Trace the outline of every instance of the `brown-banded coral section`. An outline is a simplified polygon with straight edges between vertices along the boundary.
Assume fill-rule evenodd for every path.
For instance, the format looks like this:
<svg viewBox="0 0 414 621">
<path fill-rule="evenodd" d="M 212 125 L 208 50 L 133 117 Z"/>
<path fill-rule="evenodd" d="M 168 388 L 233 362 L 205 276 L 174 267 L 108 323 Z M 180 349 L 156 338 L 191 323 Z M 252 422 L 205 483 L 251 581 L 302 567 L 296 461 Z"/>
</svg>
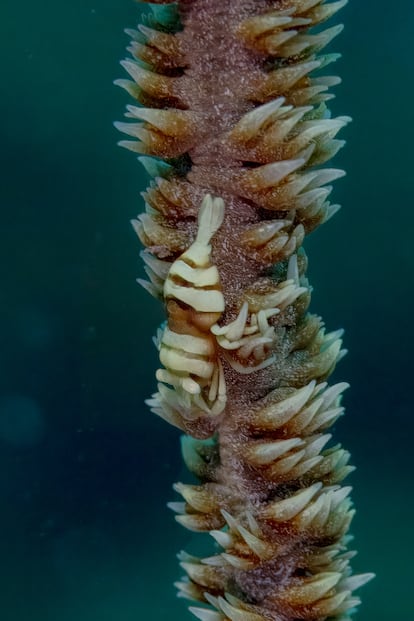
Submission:
<svg viewBox="0 0 414 621">
<path fill-rule="evenodd" d="M 183 455 L 188 468 L 200 480 L 200 485 L 178 484 L 174 488 L 184 501 L 169 503 L 179 522 L 191 530 L 209 532 L 216 543 L 215 555 L 201 559 L 181 552 L 180 561 L 186 575 L 177 585 L 181 596 L 203 603 L 189 609 L 202 621 L 297 621 L 348 620 L 359 601 L 352 592 L 371 578 L 371 574 L 351 576 L 347 533 L 354 511 L 344 479 L 351 470 L 348 451 L 332 443 L 329 429 L 342 414 L 341 397 L 347 383 L 329 385 L 326 381 L 343 353 L 340 331 L 327 333 L 320 317 L 309 313 L 310 289 L 306 277 L 307 260 L 302 245 L 305 236 L 332 216 L 339 207 L 330 203 L 331 182 L 345 174 L 340 169 L 321 168 L 344 144 L 336 136 L 349 117 L 332 118 L 325 103 L 333 96 L 328 89 L 340 81 L 324 70 L 338 55 L 322 52 L 342 28 L 320 26 L 346 4 L 346 1 L 294 0 L 182 0 L 177 3 L 154 1 L 137 30 L 129 30 L 131 57 L 121 63 L 131 78 L 117 81 L 139 104 L 127 106 L 127 121 L 116 126 L 131 138 L 120 143 L 135 152 L 153 180 L 144 195 L 146 210 L 132 224 L 145 248 L 142 254 L 149 280 L 140 283 L 165 304 L 168 319 L 155 338 L 163 367 L 157 371 L 158 391 L 148 402 L 153 411 L 188 434 L 183 439 Z"/>
</svg>

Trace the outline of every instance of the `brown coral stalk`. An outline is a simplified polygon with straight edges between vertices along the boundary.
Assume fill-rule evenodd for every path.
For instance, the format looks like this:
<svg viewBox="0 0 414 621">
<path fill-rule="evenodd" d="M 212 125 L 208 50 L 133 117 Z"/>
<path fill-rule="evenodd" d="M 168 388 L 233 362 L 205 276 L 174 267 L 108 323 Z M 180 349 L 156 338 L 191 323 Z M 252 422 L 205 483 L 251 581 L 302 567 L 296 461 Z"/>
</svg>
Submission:
<svg viewBox="0 0 414 621">
<path fill-rule="evenodd" d="M 189 469 L 200 479 L 200 485 L 175 484 L 184 502 L 171 503 L 179 522 L 191 530 L 209 532 L 219 547 L 212 556 L 202 559 L 183 554 L 180 561 L 187 577 L 177 584 L 180 595 L 205 604 L 190 609 L 201 621 L 321 621 L 328 618 L 345 621 L 359 601 L 352 593 L 372 575 L 351 576 L 346 534 L 354 512 L 343 480 L 351 470 L 348 451 L 330 443 L 328 430 L 343 412 L 340 401 L 347 384 L 328 385 L 326 380 L 343 354 L 340 331 L 326 334 L 321 318 L 309 313 L 310 289 L 305 275 L 307 261 L 302 246 L 304 236 L 331 217 L 338 207 L 329 203 L 330 182 L 344 174 L 341 170 L 320 167 L 344 144 L 335 135 L 350 120 L 346 117 L 331 118 L 327 108 L 328 89 L 339 80 L 320 71 L 337 58 L 335 54 L 319 54 L 341 29 L 318 27 L 347 2 L 342 0 L 326 4 L 320 0 L 182 0 L 175 4 L 160 0 L 151 5 L 153 14 L 131 34 L 131 58 L 122 63 L 132 79 L 118 81 L 141 105 L 129 105 L 127 115 L 132 121 L 117 126 L 134 139 L 120 143 L 136 152 L 154 180 L 145 194 L 146 211 L 132 224 L 146 249 L 143 254 L 149 279 L 143 286 L 165 303 L 168 321 L 157 337 L 162 367 L 157 371 L 158 391 L 149 401 L 152 410 L 185 432 L 182 454 Z"/>
</svg>

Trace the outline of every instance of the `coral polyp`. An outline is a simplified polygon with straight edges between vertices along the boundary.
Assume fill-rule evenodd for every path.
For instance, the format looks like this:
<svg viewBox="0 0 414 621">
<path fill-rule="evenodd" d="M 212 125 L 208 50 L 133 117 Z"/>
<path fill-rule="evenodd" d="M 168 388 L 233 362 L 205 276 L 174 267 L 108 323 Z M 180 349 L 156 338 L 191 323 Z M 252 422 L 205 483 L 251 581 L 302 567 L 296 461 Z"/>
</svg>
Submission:
<svg viewBox="0 0 414 621">
<path fill-rule="evenodd" d="M 343 355 L 341 330 L 327 332 L 320 317 L 308 311 L 312 292 L 306 277 L 307 259 L 302 244 L 307 235 L 337 212 L 338 206 L 330 202 L 331 183 L 345 173 L 339 169 L 322 167 L 345 143 L 336 137 L 349 117 L 331 117 L 326 103 L 332 96 L 329 89 L 340 81 L 324 70 L 338 55 L 322 52 L 342 28 L 319 26 L 345 5 L 347 0 L 325 3 L 319 0 L 184 0 L 154 2 L 136 30 L 131 30 L 130 58 L 121 63 L 131 78 L 117 81 L 140 104 L 127 106 L 127 121 L 116 126 L 133 139 L 120 142 L 136 154 L 153 179 L 145 194 L 145 211 L 132 224 L 145 248 L 142 254 L 149 279 L 141 284 L 165 305 L 167 320 L 156 338 L 161 366 L 157 372 L 158 390 L 148 401 L 151 410 L 184 432 L 183 454 L 186 465 L 199 480 L 199 485 L 179 483 L 174 486 L 183 501 L 170 503 L 178 521 L 190 530 L 209 532 L 214 542 L 211 556 L 200 559 L 182 552 L 180 560 L 186 576 L 176 584 L 181 596 L 201 603 L 189 609 L 202 621 L 297 621 L 348 620 L 360 600 L 352 592 L 371 578 L 373 574 L 351 575 L 348 531 L 354 511 L 344 479 L 352 471 L 347 450 L 332 442 L 329 430 L 343 413 L 341 399 L 347 383 L 328 384 L 328 378 Z"/>
</svg>

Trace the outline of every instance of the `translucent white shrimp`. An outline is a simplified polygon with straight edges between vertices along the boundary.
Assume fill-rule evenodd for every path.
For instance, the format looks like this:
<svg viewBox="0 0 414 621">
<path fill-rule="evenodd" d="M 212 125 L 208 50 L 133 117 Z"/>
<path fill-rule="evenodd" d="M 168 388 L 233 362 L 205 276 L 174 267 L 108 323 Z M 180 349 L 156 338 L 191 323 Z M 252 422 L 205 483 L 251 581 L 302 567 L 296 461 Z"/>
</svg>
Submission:
<svg viewBox="0 0 414 621">
<path fill-rule="evenodd" d="M 197 235 L 195 240 L 187 250 L 172 264 L 165 281 L 163 293 L 167 304 L 168 321 L 159 339 L 160 360 L 165 368 L 157 370 L 156 376 L 159 381 L 173 386 L 186 406 L 186 410 L 193 412 L 195 407 L 210 415 L 216 415 L 223 411 L 226 401 L 226 390 L 223 370 L 217 355 L 216 341 L 210 330 L 211 326 L 216 323 L 224 309 L 224 301 L 217 267 L 211 263 L 211 239 L 222 224 L 224 213 L 224 203 L 222 199 L 206 195 L 199 210 Z"/>
</svg>

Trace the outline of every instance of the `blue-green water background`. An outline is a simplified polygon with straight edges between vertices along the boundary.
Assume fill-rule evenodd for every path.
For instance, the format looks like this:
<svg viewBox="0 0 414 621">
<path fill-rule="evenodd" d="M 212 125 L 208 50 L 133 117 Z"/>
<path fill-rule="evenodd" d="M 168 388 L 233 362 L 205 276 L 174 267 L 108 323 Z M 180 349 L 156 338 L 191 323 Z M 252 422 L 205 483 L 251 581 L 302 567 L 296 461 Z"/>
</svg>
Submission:
<svg viewBox="0 0 414 621">
<path fill-rule="evenodd" d="M 192 548 L 194 538 L 175 523 L 165 503 L 173 498 L 171 482 L 186 479 L 179 452 L 179 433 L 148 412 L 142 401 L 153 391 L 157 356 L 150 339 L 162 317 L 162 310 L 133 280 L 142 273 L 137 242 L 128 221 L 143 209 L 139 194 L 147 180 L 133 156 L 116 148 L 112 121 L 121 118 L 128 97 L 111 83 L 124 74 L 118 64 L 127 41 L 122 28 L 136 24 L 139 12 L 133 1 L 4 2 L 1 7 L 1 204 L 0 505 L 0 613 L 2 621 L 168 621 L 190 619 L 183 602 L 176 599 L 172 583 L 180 574 L 174 554 L 181 548 Z M 343 133 L 349 143 L 334 163 L 346 168 L 348 176 L 337 183 L 333 198 L 344 205 L 340 213 L 306 242 L 314 288 L 313 310 L 323 315 L 329 330 L 345 326 L 348 355 L 334 375 L 353 384 L 346 395 L 347 415 L 336 427 L 335 435 L 351 451 L 358 470 L 352 477 L 357 514 L 352 528 L 359 553 L 353 564 L 357 571 L 376 571 L 378 578 L 363 590 L 363 606 L 356 617 L 364 621 L 408 621 L 414 618 L 412 601 L 413 509 L 412 470 L 412 402 L 413 370 L 412 313 L 413 291 L 412 105 L 414 92 L 411 42 L 414 12 L 409 3 L 377 3 L 353 1 L 341 14 L 347 28 L 331 48 L 344 54 L 335 70 L 344 78 L 332 107 L 335 114 L 352 114 L 355 122 Z"/>
</svg>

